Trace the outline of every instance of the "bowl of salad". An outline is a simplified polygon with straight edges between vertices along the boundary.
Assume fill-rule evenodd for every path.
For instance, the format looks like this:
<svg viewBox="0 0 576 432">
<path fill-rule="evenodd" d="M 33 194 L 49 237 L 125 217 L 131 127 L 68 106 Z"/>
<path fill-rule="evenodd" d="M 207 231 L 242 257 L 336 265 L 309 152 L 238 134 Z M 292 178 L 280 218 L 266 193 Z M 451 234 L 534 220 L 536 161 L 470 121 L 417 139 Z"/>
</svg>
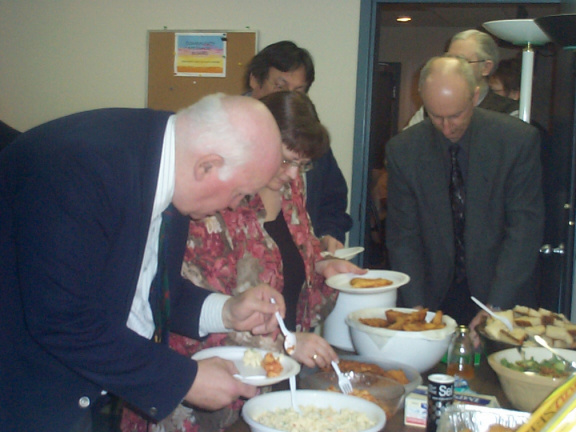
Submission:
<svg viewBox="0 0 576 432">
<path fill-rule="evenodd" d="M 505 395 L 517 410 L 533 412 L 543 400 L 557 387 L 565 381 L 575 372 L 570 365 L 555 356 L 549 351 L 541 347 L 526 347 L 522 348 L 512 348 L 496 352 L 488 356 L 488 362 L 497 375 Z M 571 362 L 576 360 L 576 351 L 557 348 L 558 353 Z"/>
</svg>

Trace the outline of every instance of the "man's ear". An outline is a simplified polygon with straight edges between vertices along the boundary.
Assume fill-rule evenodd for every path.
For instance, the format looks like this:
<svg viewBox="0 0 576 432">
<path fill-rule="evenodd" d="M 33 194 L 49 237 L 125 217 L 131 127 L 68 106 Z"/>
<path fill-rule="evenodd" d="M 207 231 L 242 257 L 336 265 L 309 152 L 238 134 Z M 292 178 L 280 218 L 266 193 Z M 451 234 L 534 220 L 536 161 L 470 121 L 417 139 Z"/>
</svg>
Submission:
<svg viewBox="0 0 576 432">
<path fill-rule="evenodd" d="M 488 77 L 491 73 L 494 67 L 494 62 L 491 60 L 487 60 L 483 62 L 482 75 L 484 77 Z"/>
<path fill-rule="evenodd" d="M 224 164 L 224 159 L 220 155 L 214 154 L 208 154 L 210 155 L 205 155 L 198 159 L 194 167 L 194 175 L 197 181 L 201 181 L 206 177 L 217 173 L 219 168 L 221 168 Z"/>
<path fill-rule="evenodd" d="M 249 79 L 249 83 L 250 87 L 252 90 L 253 91 L 261 88 L 261 86 L 260 84 L 253 74 L 251 72 Z"/>
</svg>

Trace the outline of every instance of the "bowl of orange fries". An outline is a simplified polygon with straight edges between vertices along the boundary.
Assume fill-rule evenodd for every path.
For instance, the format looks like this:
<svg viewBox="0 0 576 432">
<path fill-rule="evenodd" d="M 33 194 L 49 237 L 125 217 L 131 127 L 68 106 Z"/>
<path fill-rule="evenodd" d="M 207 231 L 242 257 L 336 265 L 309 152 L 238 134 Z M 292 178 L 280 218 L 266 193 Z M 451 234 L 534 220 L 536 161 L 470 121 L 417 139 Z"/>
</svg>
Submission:
<svg viewBox="0 0 576 432">
<path fill-rule="evenodd" d="M 350 329 L 351 338 L 356 352 L 360 355 L 395 361 L 411 366 L 421 373 L 427 371 L 436 365 L 446 352 L 452 335 L 458 326 L 455 320 L 439 311 L 433 312 L 426 309 L 419 310 L 404 308 L 364 308 L 348 314 L 346 322 Z"/>
</svg>

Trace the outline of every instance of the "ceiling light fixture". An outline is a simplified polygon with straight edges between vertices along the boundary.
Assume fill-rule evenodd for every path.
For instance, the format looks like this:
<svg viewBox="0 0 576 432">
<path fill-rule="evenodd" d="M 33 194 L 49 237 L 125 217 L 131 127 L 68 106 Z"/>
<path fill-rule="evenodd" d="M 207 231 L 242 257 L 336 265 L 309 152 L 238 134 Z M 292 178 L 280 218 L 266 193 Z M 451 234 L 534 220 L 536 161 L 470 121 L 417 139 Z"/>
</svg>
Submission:
<svg viewBox="0 0 576 432">
<path fill-rule="evenodd" d="M 409 22 L 413 19 L 409 16 L 404 15 L 402 16 L 397 17 L 396 21 L 399 22 L 404 23 Z"/>
</svg>

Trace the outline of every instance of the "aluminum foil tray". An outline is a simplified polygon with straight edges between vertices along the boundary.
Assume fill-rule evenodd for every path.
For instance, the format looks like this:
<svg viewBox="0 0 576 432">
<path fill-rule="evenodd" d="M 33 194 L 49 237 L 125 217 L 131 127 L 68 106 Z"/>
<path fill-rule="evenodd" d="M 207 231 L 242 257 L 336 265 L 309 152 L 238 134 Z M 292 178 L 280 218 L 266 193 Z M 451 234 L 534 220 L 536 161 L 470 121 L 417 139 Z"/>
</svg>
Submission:
<svg viewBox="0 0 576 432">
<path fill-rule="evenodd" d="M 487 432 L 492 425 L 497 424 L 515 429 L 527 422 L 531 414 L 526 412 L 507 410 L 499 408 L 490 408 L 464 404 L 455 404 L 448 407 L 442 415 L 439 422 L 437 432 L 461 432 L 464 430 L 468 430 L 472 432 Z"/>
</svg>

